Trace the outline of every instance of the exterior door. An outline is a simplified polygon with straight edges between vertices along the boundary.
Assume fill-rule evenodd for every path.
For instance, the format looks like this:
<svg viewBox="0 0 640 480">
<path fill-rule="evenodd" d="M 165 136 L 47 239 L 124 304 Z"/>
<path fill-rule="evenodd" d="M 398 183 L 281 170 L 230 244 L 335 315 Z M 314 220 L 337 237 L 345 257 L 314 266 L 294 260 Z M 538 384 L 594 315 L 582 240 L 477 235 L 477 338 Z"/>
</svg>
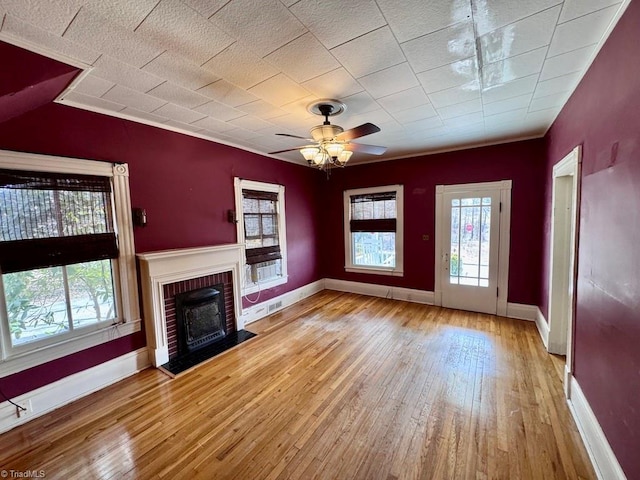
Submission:
<svg viewBox="0 0 640 480">
<path fill-rule="evenodd" d="M 501 192 L 499 187 L 492 189 L 469 190 L 459 192 L 449 191 L 443 192 L 441 208 L 442 214 L 440 221 L 441 241 L 440 281 L 442 296 L 442 306 L 452 308 L 493 314 L 497 314 L 500 217 L 500 208 Z"/>
</svg>

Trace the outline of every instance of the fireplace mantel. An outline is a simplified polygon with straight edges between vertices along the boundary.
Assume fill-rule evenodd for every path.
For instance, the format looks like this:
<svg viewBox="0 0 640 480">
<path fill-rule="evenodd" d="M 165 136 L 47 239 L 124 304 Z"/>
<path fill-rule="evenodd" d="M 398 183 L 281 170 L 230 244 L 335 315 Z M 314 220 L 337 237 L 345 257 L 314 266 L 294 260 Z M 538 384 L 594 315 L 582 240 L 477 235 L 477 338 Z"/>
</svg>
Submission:
<svg viewBox="0 0 640 480">
<path fill-rule="evenodd" d="M 145 253 L 136 255 L 140 262 L 144 309 L 144 318 L 150 361 L 157 367 L 169 362 L 169 349 L 168 345 L 166 317 L 164 306 L 164 285 L 208 275 L 231 271 L 232 276 L 235 316 L 238 330 L 244 328 L 241 312 L 240 282 L 242 245 L 238 244 L 228 244 L 217 246 L 168 250 Z"/>
</svg>

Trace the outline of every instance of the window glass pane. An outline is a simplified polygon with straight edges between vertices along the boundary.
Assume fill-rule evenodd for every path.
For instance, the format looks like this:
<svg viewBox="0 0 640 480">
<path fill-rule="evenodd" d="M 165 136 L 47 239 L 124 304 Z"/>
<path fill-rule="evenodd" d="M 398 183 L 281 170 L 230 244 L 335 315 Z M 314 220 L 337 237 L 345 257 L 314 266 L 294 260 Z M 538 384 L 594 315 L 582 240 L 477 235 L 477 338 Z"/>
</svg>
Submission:
<svg viewBox="0 0 640 480">
<path fill-rule="evenodd" d="M 373 202 L 369 201 L 356 202 L 358 203 L 352 204 L 353 208 L 354 216 L 351 218 L 358 220 L 372 219 L 374 214 L 373 209 Z"/>
<path fill-rule="evenodd" d="M 245 248 L 248 249 L 254 248 L 258 248 L 263 246 L 263 244 L 263 242 L 261 238 L 256 238 L 258 239 L 246 239 L 245 244 Z M 264 245 L 265 246 L 269 246 L 268 245 Z"/>
<path fill-rule="evenodd" d="M 243 197 L 243 211 L 245 214 L 248 213 L 258 213 L 259 211 L 259 201 L 258 199 L 250 198 Z"/>
<path fill-rule="evenodd" d="M 13 347 L 68 332 L 69 326 L 64 282 L 63 267 L 55 267 L 4 274 L 3 280 L 11 340 Z"/>
<path fill-rule="evenodd" d="M 263 228 L 262 235 L 273 235 L 277 233 L 276 217 L 273 215 L 262 215 L 262 230 Z"/>
<path fill-rule="evenodd" d="M 453 206 L 459 206 L 460 204 L 460 200 L 458 199 L 452 199 L 451 204 Z"/>
<path fill-rule="evenodd" d="M 460 220 L 461 224 L 460 235 L 460 275 L 467 277 L 477 277 L 478 273 L 480 250 L 479 234 L 480 228 L 480 207 L 463 207 L 460 208 Z M 474 199 L 463 199 L 461 203 L 464 205 L 466 201 L 470 201 Z M 470 283 L 463 283 L 468 285 Z"/>
<path fill-rule="evenodd" d="M 364 266 L 395 267 L 395 232 L 352 232 L 352 241 L 353 264 Z"/>
<path fill-rule="evenodd" d="M 460 218 L 460 208 L 452 208 L 451 213 L 451 235 L 450 258 L 450 276 L 456 277 L 460 274 L 459 265 L 459 240 Z M 458 283 L 456 278 L 455 283 Z"/>
<path fill-rule="evenodd" d="M 363 215 L 362 211 L 363 211 L 362 203 L 351 203 L 351 218 L 356 220 L 360 220 L 363 219 Z"/>
<path fill-rule="evenodd" d="M 245 235 L 247 238 L 254 237 L 260 237 L 260 216 L 253 214 L 245 214 L 244 217 L 245 231 Z"/>
<path fill-rule="evenodd" d="M 30 190 L 0 188 L 0 240 L 5 241 L 25 239 L 44 238 L 54 237 L 59 235 L 58 223 L 56 221 L 56 217 L 52 191 Z"/>
<path fill-rule="evenodd" d="M 351 197 L 351 202 L 350 206 L 351 212 L 351 220 L 391 219 L 396 217 L 396 199 L 382 199 L 384 198 L 373 199 L 366 195 L 356 195 Z M 386 197 L 394 194 L 390 193 Z"/>
<path fill-rule="evenodd" d="M 260 200 L 259 205 L 259 209 L 260 213 L 275 213 L 276 209 L 275 206 L 275 202 L 268 200 Z"/>
<path fill-rule="evenodd" d="M 490 233 L 491 211 L 491 206 L 483 206 L 481 212 L 480 239 L 480 271 L 479 278 L 489 279 L 490 243 Z"/>
<path fill-rule="evenodd" d="M 58 192 L 53 192 L 54 200 L 57 193 L 59 197 L 60 210 L 63 228 L 63 235 L 79 235 L 105 233 L 111 230 L 108 223 L 109 213 L 106 209 L 111 207 L 108 201 L 108 194 L 101 192 L 69 191 L 62 191 Z"/>
<path fill-rule="evenodd" d="M 111 206 L 109 194 L 104 192 L 16 189 L 0 188 L 0 240 L 5 241 L 105 233 L 113 231 L 111 225 Z"/>
<path fill-rule="evenodd" d="M 116 319 L 116 311 L 112 273 L 112 265 L 110 260 L 102 260 L 71 265 L 67 266 L 67 279 L 68 277 L 72 320 L 74 329 L 102 321 Z"/>
<path fill-rule="evenodd" d="M 388 218 L 390 217 L 385 217 L 385 203 L 387 202 L 376 201 L 378 202 L 373 202 L 373 217 L 371 218 L 379 219 Z"/>
<path fill-rule="evenodd" d="M 277 235 L 273 237 L 263 237 L 262 241 L 260 246 L 266 247 L 270 246 L 274 246 L 279 244 Z"/>
<path fill-rule="evenodd" d="M 395 199 L 393 200 L 388 200 L 384 201 L 384 217 L 378 217 L 381 218 L 388 218 L 386 219 L 396 218 L 396 201 Z"/>
<path fill-rule="evenodd" d="M 491 199 L 477 197 L 457 200 L 452 200 L 451 215 L 450 277 L 450 283 L 486 287 L 487 283 L 479 280 L 488 279 L 489 269 Z"/>
</svg>

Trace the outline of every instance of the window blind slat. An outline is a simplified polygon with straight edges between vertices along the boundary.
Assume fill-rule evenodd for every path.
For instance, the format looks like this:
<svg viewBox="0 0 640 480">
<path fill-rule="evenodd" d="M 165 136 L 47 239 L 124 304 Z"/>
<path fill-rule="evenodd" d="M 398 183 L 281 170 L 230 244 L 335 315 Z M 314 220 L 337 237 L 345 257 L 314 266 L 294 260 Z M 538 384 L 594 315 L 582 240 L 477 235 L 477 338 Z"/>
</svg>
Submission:
<svg viewBox="0 0 640 480">
<path fill-rule="evenodd" d="M 246 198 L 262 200 L 268 200 L 272 201 L 277 202 L 278 198 L 278 194 L 275 192 L 267 192 L 251 190 L 242 190 L 243 197 Z"/>
<path fill-rule="evenodd" d="M 31 190 L 85 191 L 90 192 L 111 192 L 111 182 L 109 177 L 86 175 L 77 175 L 64 173 L 46 173 L 0 169 L 0 188 Z"/>
<path fill-rule="evenodd" d="M 80 175 L 23 171 L 0 169 L 0 268 L 5 273 L 65 265 L 118 257 L 117 241 L 113 223 L 111 199 L 111 178 L 103 176 Z"/>
<path fill-rule="evenodd" d="M 377 201 L 394 200 L 396 199 L 396 192 L 382 192 L 380 193 L 376 193 L 353 195 L 350 198 L 350 203 L 373 202 Z"/>
<path fill-rule="evenodd" d="M 80 235 L 68 237 L 59 237 L 11 241 L 0 243 L 0 268 L 3 273 L 7 273 L 72 264 L 118 257 L 118 249 L 115 233 Z"/>
<path fill-rule="evenodd" d="M 367 220 L 350 220 L 350 228 L 351 232 L 396 232 L 396 219 L 371 219 Z"/>
<path fill-rule="evenodd" d="M 263 247 L 248 249 L 246 251 L 246 262 L 248 265 L 252 265 L 270 261 L 275 260 L 283 258 L 282 257 L 279 245 L 274 245 L 276 246 Z"/>
</svg>

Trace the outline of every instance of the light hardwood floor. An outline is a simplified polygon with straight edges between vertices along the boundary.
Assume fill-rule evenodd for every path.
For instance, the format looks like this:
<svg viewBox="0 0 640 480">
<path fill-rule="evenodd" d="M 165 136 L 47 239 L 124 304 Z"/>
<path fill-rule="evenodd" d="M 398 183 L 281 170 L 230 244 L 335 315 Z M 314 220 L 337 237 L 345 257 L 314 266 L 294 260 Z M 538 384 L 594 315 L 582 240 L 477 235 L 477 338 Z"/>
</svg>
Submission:
<svg viewBox="0 0 640 480">
<path fill-rule="evenodd" d="M 0 470 L 44 470 L 48 479 L 130 478 L 201 479 L 425 479 L 537 479 L 596 478 L 565 402 L 558 372 L 542 345 L 534 323 L 358 295 L 324 291 L 249 327 L 258 337 L 172 380 L 156 369 L 150 369 L 0 436 Z"/>
</svg>

